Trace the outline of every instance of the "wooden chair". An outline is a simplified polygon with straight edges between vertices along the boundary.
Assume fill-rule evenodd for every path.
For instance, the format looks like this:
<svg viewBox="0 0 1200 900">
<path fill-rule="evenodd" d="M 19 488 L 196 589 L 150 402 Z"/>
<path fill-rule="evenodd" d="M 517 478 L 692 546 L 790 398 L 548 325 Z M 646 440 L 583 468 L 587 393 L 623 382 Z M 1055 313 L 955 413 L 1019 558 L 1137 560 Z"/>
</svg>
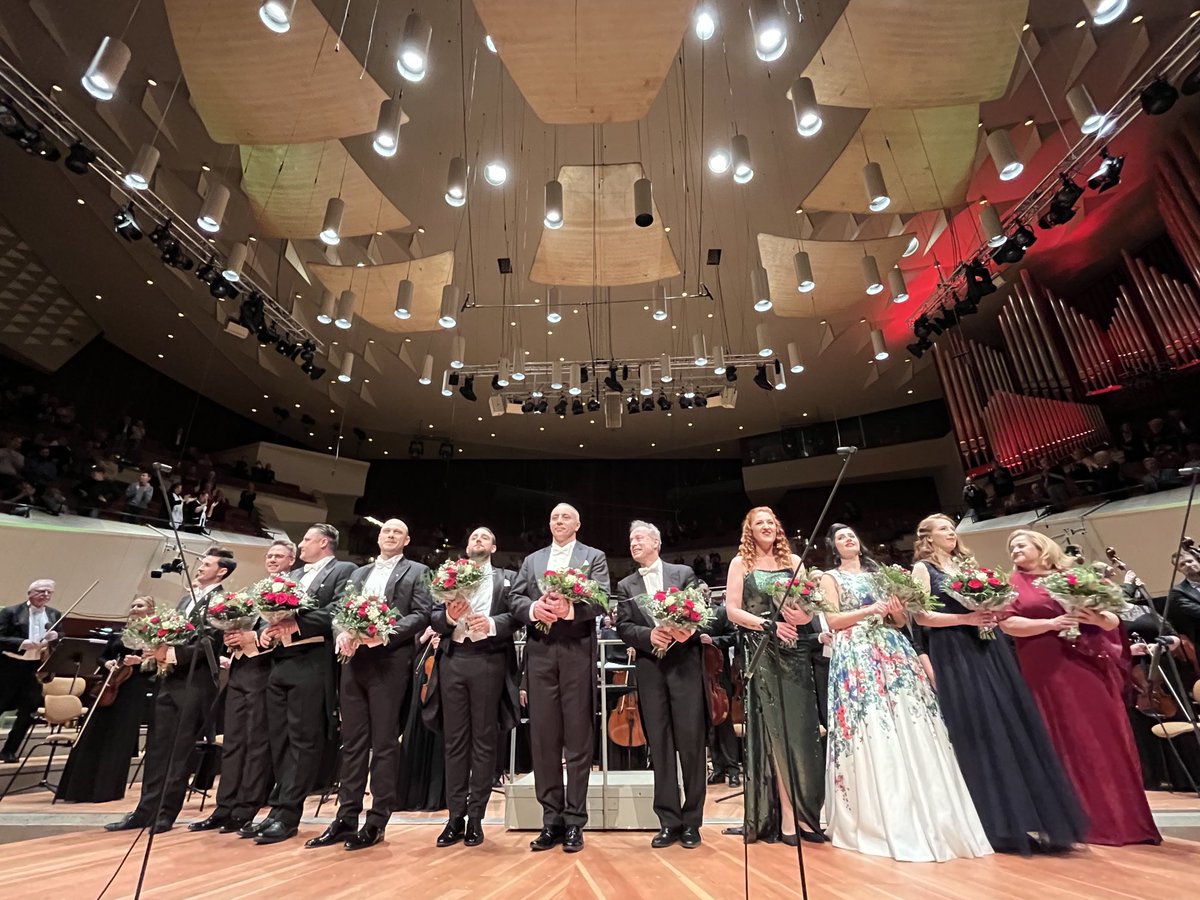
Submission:
<svg viewBox="0 0 1200 900">
<path fill-rule="evenodd" d="M 79 697 L 72 693 L 49 693 L 44 698 L 45 705 L 40 712 L 51 729 L 51 733 L 28 750 L 0 796 L 0 801 L 11 792 L 14 784 L 35 752 L 42 747 L 50 747 L 50 753 L 41 780 L 36 784 L 15 793 L 42 787 L 55 792 L 56 786 L 49 783 L 48 779 L 57 748 L 73 748 L 78 736 L 75 732 L 67 733 L 64 729 L 68 726 L 76 727 L 84 715 L 85 709 Z M 55 681 L 70 681 L 73 679 L 55 679 Z"/>
</svg>

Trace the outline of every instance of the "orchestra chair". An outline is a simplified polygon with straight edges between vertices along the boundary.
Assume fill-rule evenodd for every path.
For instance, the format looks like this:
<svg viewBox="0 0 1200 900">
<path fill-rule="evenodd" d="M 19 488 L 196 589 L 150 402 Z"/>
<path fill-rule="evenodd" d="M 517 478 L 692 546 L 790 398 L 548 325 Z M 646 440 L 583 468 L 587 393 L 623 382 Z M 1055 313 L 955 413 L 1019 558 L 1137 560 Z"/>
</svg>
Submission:
<svg viewBox="0 0 1200 900">
<path fill-rule="evenodd" d="M 60 748 L 71 750 L 78 738 L 78 734 L 63 731 L 68 726 L 77 727 L 86 711 L 79 697 L 73 693 L 49 693 L 44 698 L 45 705 L 40 711 L 46 724 L 51 728 L 50 733 L 26 752 L 17 768 L 0 794 L 0 802 L 10 793 L 20 793 L 38 788 L 56 791 L 56 786 L 49 783 L 48 779 L 55 753 Z M 40 781 L 35 785 L 13 792 L 12 787 L 35 752 L 42 747 L 50 747 L 50 752 Z M 71 681 L 71 679 L 54 679 L 58 681 Z"/>
</svg>

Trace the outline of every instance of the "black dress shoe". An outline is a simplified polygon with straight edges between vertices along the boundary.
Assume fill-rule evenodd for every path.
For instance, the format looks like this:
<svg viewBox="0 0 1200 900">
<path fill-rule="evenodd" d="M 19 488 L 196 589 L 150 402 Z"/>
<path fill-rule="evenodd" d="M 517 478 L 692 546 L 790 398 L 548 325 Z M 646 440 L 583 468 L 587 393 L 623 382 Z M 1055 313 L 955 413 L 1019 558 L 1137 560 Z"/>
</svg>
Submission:
<svg viewBox="0 0 1200 900">
<path fill-rule="evenodd" d="M 241 830 L 247 825 L 252 823 L 252 819 L 237 819 L 231 818 L 223 823 L 219 829 L 219 834 L 227 834 L 236 832 L 240 834 Z"/>
<path fill-rule="evenodd" d="M 358 830 L 356 822 L 348 822 L 335 819 L 322 834 L 307 841 L 304 846 L 309 849 L 326 847 L 343 842 L 356 834 Z"/>
<path fill-rule="evenodd" d="M 104 829 L 109 832 L 115 832 L 127 830 L 140 829 L 146 826 L 146 822 L 138 818 L 135 813 L 129 813 L 119 821 L 110 823 L 104 825 Z"/>
<path fill-rule="evenodd" d="M 534 840 L 530 842 L 530 849 L 534 851 L 542 851 L 551 849 L 555 846 L 563 842 L 564 834 L 562 827 L 545 826 Z"/>
<path fill-rule="evenodd" d="M 278 820 L 268 820 L 264 827 L 254 837 L 255 842 L 262 845 L 277 843 L 294 837 L 298 832 L 298 827 L 286 825 Z"/>
<path fill-rule="evenodd" d="M 254 838 L 274 820 L 268 817 L 256 823 L 251 819 L 237 829 L 238 838 Z"/>
<path fill-rule="evenodd" d="M 436 841 L 436 846 L 442 848 L 452 846 L 462 839 L 464 832 L 464 819 L 461 817 L 451 817 Z"/>
<path fill-rule="evenodd" d="M 215 813 L 202 820 L 189 824 L 186 829 L 190 832 L 199 832 L 223 828 L 229 824 L 231 820 L 223 816 L 218 817 Z"/>
<path fill-rule="evenodd" d="M 655 835 L 651 842 L 652 848 L 661 849 L 672 845 L 678 841 L 680 837 L 679 829 L 664 827 Z"/>
<path fill-rule="evenodd" d="M 18 757 L 15 753 L 5 752 L 0 754 L 0 763 L 16 763 L 19 761 Z"/>
<path fill-rule="evenodd" d="M 715 771 L 707 778 L 707 784 L 711 785 L 722 784 L 725 782 L 726 778 L 725 774 L 719 771 Z"/>
<path fill-rule="evenodd" d="M 684 826 L 680 835 L 680 842 L 683 847 L 689 849 L 693 849 L 699 846 L 701 842 L 700 829 L 696 826 Z"/>
<path fill-rule="evenodd" d="M 796 847 L 798 844 L 798 839 L 796 834 L 780 834 L 780 841 L 786 845 L 792 847 Z"/>
<path fill-rule="evenodd" d="M 741 780 L 739 774 L 735 772 L 729 775 L 728 782 L 729 787 L 741 787 Z"/>
<path fill-rule="evenodd" d="M 359 831 L 344 842 L 344 848 L 349 851 L 365 849 L 379 843 L 383 840 L 385 829 L 379 825 L 371 824 L 366 824 Z"/>
<path fill-rule="evenodd" d="M 563 837 L 563 850 L 568 853 L 573 853 L 581 851 L 584 846 L 584 841 L 582 833 L 582 828 L 579 826 L 568 826 Z"/>
<path fill-rule="evenodd" d="M 470 818 L 468 820 L 464 837 L 464 845 L 473 847 L 479 845 L 484 842 L 484 837 L 480 818 Z"/>
<path fill-rule="evenodd" d="M 171 831 L 175 824 L 171 821 L 161 820 L 154 824 L 150 830 L 151 835 L 159 835 Z"/>
<path fill-rule="evenodd" d="M 825 843 L 830 839 L 821 831 L 812 831 L 804 829 L 800 829 L 798 833 L 801 840 L 812 843 Z"/>
</svg>

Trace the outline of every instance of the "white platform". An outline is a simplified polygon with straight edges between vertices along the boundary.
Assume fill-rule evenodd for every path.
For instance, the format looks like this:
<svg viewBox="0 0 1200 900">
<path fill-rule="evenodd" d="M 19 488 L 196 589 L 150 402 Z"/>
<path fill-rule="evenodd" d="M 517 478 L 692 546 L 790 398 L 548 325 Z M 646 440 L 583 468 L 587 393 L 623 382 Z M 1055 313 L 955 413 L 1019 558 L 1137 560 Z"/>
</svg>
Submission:
<svg viewBox="0 0 1200 900">
<path fill-rule="evenodd" d="M 649 771 L 626 771 L 608 772 L 606 781 L 603 771 L 591 771 L 587 800 L 588 830 L 658 830 L 660 826 L 653 809 L 653 773 Z M 518 777 L 505 787 L 505 826 L 511 830 L 540 830 L 543 826 L 543 813 L 536 797 L 533 774 L 525 774 Z"/>
</svg>

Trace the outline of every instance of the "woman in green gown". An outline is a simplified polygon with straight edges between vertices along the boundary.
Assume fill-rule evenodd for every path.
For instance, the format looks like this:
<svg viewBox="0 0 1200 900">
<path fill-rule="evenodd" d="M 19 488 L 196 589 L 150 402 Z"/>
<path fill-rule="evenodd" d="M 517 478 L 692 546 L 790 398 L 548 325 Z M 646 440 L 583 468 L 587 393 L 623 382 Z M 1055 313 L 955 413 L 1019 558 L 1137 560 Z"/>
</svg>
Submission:
<svg viewBox="0 0 1200 900">
<path fill-rule="evenodd" d="M 774 627 L 764 627 L 774 612 L 774 603 L 765 590 L 772 582 L 789 578 L 799 562 L 789 546 L 782 525 L 769 507 L 756 507 L 745 516 L 738 555 L 730 563 L 725 599 L 729 621 L 741 628 L 742 666 L 763 639 L 769 642 L 756 672 L 747 686 L 745 701 L 745 841 L 797 843 L 796 822 L 802 839 L 824 841 L 819 815 L 823 804 L 825 767 L 820 742 L 818 713 L 808 641 L 798 638 L 796 626 L 807 624 L 811 616 L 789 607 Z"/>
</svg>

